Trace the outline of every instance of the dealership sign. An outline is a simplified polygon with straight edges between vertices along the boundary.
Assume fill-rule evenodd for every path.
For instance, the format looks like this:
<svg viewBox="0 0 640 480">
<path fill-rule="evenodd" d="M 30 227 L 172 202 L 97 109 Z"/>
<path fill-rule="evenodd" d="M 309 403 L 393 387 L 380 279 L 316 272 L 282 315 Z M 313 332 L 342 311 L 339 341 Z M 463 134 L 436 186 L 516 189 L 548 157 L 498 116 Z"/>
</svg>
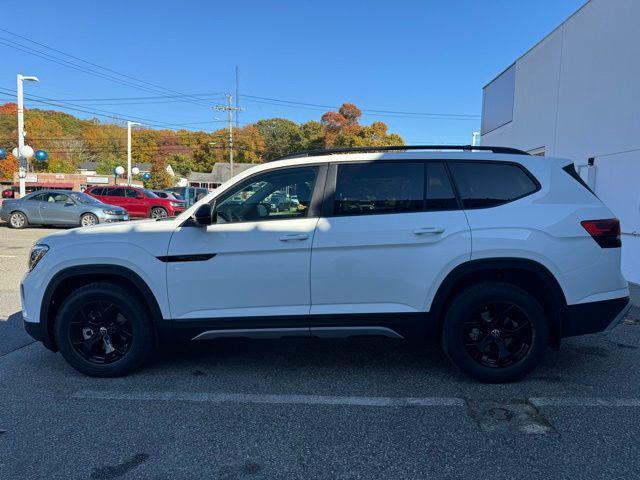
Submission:
<svg viewBox="0 0 640 480">
<path fill-rule="evenodd" d="M 100 176 L 87 176 L 86 179 L 86 183 L 89 184 L 107 184 L 109 183 L 109 179 L 108 177 Z"/>
</svg>

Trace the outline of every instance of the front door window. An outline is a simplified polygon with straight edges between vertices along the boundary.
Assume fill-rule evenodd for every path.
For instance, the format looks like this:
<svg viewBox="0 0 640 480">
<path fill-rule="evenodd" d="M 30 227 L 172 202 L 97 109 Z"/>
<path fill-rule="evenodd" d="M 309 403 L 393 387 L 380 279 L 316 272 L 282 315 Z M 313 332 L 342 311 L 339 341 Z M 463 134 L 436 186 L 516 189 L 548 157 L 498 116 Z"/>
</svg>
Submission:
<svg viewBox="0 0 640 480">
<path fill-rule="evenodd" d="M 307 167 L 278 170 L 259 175 L 241 184 L 223 197 L 216 205 L 217 223 L 229 223 L 287 219 L 307 217 L 309 213 L 311 198 L 318 172 L 318 166 Z"/>
</svg>

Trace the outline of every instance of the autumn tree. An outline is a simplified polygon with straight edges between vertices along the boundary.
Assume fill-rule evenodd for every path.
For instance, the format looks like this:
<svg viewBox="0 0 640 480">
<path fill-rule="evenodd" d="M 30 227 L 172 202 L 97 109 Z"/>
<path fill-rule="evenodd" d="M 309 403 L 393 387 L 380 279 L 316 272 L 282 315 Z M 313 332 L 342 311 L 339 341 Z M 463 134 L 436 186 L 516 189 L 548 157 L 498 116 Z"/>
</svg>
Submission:
<svg viewBox="0 0 640 480">
<path fill-rule="evenodd" d="M 150 174 L 150 179 L 144 182 L 145 187 L 153 189 L 163 189 L 174 185 L 174 179 L 167 171 L 166 164 L 163 159 L 155 159 L 152 163 Z"/>
<path fill-rule="evenodd" d="M 18 171 L 19 167 L 19 163 L 17 159 L 10 153 L 9 153 L 5 159 L 0 161 L 0 179 L 8 179 L 13 180 L 13 174 Z"/>
</svg>

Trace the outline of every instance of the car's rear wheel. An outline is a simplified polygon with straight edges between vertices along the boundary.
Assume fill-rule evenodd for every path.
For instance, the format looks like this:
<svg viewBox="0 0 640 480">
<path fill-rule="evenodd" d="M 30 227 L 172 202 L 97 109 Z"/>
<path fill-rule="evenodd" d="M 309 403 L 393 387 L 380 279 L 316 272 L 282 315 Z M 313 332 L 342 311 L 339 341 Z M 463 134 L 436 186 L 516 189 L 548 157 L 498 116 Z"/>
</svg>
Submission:
<svg viewBox="0 0 640 480">
<path fill-rule="evenodd" d="M 155 207 L 151 210 L 150 217 L 155 219 L 162 218 L 166 218 L 168 215 L 168 213 L 164 208 L 160 207 Z"/>
<path fill-rule="evenodd" d="M 67 362 L 77 370 L 89 376 L 102 377 L 113 377 L 125 375 L 140 367 L 149 357 L 153 349 L 153 333 L 149 316 L 144 306 L 123 287 L 113 283 L 100 282 L 87 285 L 77 290 L 63 303 L 56 317 L 55 326 L 55 338 L 61 353 Z"/>
<path fill-rule="evenodd" d="M 9 221 L 9 225 L 11 228 L 20 229 L 26 228 L 28 225 L 28 221 L 26 215 L 22 212 L 17 211 L 10 214 Z"/>
<path fill-rule="evenodd" d="M 501 282 L 487 282 L 472 286 L 461 292 L 452 302 L 445 316 L 442 331 L 442 341 L 445 352 L 451 361 L 464 372 L 476 380 L 489 383 L 500 383 L 516 381 L 524 377 L 542 360 L 548 344 L 549 328 L 544 310 L 536 298 L 517 286 Z"/>
<path fill-rule="evenodd" d="M 87 226 L 91 226 L 95 225 L 99 223 L 99 221 L 96 215 L 90 213 L 86 213 L 81 216 L 80 221 L 80 226 L 86 227 Z"/>
</svg>

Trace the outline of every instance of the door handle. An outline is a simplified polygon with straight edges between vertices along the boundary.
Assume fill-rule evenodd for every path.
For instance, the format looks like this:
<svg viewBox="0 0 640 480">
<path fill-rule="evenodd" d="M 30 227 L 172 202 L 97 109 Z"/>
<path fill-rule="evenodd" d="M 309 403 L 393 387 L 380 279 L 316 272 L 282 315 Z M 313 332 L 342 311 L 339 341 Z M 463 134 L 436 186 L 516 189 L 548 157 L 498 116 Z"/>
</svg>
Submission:
<svg viewBox="0 0 640 480">
<path fill-rule="evenodd" d="M 301 233 L 303 234 L 287 234 L 280 237 L 280 241 L 300 241 L 305 240 L 309 238 L 308 234 Z"/>
<path fill-rule="evenodd" d="M 440 227 L 425 227 L 421 228 L 415 229 L 413 233 L 416 235 L 431 235 L 442 234 L 445 230 L 444 228 Z"/>
</svg>

